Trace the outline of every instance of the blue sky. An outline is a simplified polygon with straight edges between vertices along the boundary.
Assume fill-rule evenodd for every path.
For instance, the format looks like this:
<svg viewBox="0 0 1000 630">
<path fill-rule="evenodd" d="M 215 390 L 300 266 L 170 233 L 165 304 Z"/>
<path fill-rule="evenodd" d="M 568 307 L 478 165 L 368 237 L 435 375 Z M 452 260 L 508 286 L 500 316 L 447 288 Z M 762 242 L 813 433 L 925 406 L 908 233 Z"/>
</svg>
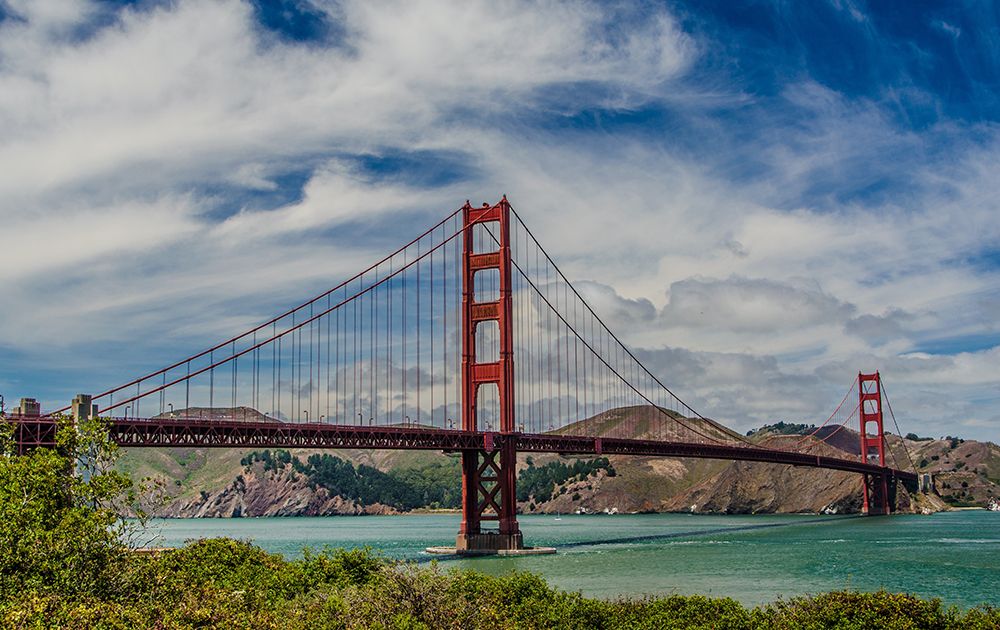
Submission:
<svg viewBox="0 0 1000 630">
<path fill-rule="evenodd" d="M 733 2 L 542 3 L 139 1 L 0 0 L 0 223 L 6 256 L 0 272 L 5 315 L 0 320 L 0 391 L 9 399 L 32 394 L 53 407 L 80 391 L 96 391 L 201 348 L 330 286 L 468 199 L 493 201 L 505 191 L 551 252 L 665 380 L 698 408 L 741 429 L 776 419 L 821 421 L 858 370 L 882 369 L 906 431 L 1000 438 L 1000 127 L 1000 9 L 995 3 Z"/>
</svg>

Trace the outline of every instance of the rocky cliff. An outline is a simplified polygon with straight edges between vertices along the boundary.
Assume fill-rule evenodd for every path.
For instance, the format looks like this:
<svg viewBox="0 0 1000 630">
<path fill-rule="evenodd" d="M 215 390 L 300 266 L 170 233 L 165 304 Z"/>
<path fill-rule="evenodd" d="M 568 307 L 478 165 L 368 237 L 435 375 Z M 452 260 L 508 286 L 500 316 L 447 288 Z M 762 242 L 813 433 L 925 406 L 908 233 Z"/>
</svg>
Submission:
<svg viewBox="0 0 1000 630">
<path fill-rule="evenodd" d="M 380 503 L 360 505 L 354 500 L 331 494 L 325 487 L 311 487 L 306 477 L 288 469 L 264 471 L 261 465 L 247 467 L 225 487 L 211 490 L 200 490 L 196 496 L 171 501 L 154 512 L 159 516 L 170 517 L 316 516 L 331 515 L 374 515 L 397 514 L 398 510 Z"/>
</svg>

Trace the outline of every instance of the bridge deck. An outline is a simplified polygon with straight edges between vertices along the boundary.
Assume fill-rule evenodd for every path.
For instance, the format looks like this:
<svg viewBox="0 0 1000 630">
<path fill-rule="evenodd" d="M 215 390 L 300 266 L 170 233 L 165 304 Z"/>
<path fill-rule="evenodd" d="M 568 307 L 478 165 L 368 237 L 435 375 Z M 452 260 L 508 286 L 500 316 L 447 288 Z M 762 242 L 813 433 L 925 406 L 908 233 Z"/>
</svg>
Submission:
<svg viewBox="0 0 1000 630">
<path fill-rule="evenodd" d="M 190 446 L 216 448 L 291 448 L 440 450 L 444 451 L 493 450 L 506 440 L 514 440 L 516 451 L 571 454 L 622 455 L 701 458 L 771 463 L 822 468 L 874 475 L 886 475 L 911 484 L 918 482 L 915 473 L 864 463 L 856 460 L 753 447 L 718 444 L 547 434 L 474 432 L 423 427 L 337 425 L 325 423 L 300 423 L 210 420 L 190 418 L 123 419 L 116 418 L 108 421 L 108 430 L 113 441 L 123 447 L 149 447 Z M 55 424 L 48 418 L 11 418 L 19 424 L 17 443 L 27 446 L 54 446 Z"/>
</svg>

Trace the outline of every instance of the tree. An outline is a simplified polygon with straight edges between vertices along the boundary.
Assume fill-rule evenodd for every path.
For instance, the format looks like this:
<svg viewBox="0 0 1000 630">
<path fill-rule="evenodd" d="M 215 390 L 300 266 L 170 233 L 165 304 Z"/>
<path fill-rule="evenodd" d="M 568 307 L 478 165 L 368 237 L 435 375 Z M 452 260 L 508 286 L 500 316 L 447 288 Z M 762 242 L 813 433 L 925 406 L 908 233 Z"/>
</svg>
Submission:
<svg viewBox="0 0 1000 630">
<path fill-rule="evenodd" d="M 30 592 L 67 595 L 112 593 L 125 573 L 122 569 L 131 527 L 120 515 L 134 500 L 130 478 L 110 468 L 118 454 L 117 446 L 110 441 L 101 420 L 84 421 L 76 427 L 69 418 L 58 418 L 57 449 L 40 448 L 19 456 L 14 448 L 12 423 L 0 419 L 0 599 Z"/>
</svg>

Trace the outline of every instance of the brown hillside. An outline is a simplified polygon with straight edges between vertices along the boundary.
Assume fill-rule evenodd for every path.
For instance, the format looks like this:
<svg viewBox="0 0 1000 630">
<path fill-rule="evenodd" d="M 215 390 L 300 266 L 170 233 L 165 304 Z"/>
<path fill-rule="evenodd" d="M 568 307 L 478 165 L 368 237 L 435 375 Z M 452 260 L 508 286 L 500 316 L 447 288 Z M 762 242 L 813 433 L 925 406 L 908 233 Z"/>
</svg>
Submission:
<svg viewBox="0 0 1000 630">
<path fill-rule="evenodd" d="M 686 418 L 674 411 L 649 405 L 639 405 L 613 409 L 573 423 L 551 432 L 560 435 L 587 435 L 636 439 L 657 439 L 681 441 L 698 441 L 707 438 L 729 442 L 748 441 L 743 436 L 711 420 L 702 418 Z"/>
<path fill-rule="evenodd" d="M 787 512 L 856 511 L 860 504 L 860 482 L 855 474 L 768 464 L 695 459 L 610 456 L 616 475 L 599 474 L 558 484 L 550 497 L 532 497 L 519 506 L 526 513 L 596 512 L 613 509 L 623 512 L 695 510 L 701 512 Z M 249 451 L 230 449 L 161 448 L 128 450 L 118 466 L 136 479 L 151 478 L 159 482 L 161 503 L 148 505 L 154 514 L 177 516 L 281 515 L 361 513 L 374 506 L 364 508 L 324 495 L 287 471 L 248 470 L 239 462 Z M 1000 448 L 992 444 L 969 441 L 941 440 L 912 441 L 889 435 L 886 440 L 900 467 L 910 468 L 903 446 L 908 449 L 919 470 L 935 473 L 941 493 L 955 505 L 980 504 L 1000 495 Z M 735 433 L 710 420 L 681 418 L 674 412 L 646 405 L 611 410 L 562 428 L 556 433 L 574 435 L 601 435 L 627 438 L 693 440 L 699 437 L 677 420 L 712 438 L 732 443 Z M 438 452 L 355 449 L 331 453 L 355 464 L 364 464 L 386 471 L 419 468 L 450 456 Z M 839 457 L 857 457 L 858 434 L 844 427 L 825 444 L 814 445 L 813 452 Z M 802 436 L 777 435 L 763 431 L 753 434 L 754 443 L 786 448 L 800 441 Z M 562 457 L 556 454 L 535 454 L 531 456 L 534 466 L 591 457 Z M 264 417 L 251 409 L 214 410 L 213 417 Z M 320 450 L 295 449 L 290 452 L 303 460 Z M 528 466 L 528 456 L 522 453 L 518 460 L 519 470 Z"/>
</svg>

